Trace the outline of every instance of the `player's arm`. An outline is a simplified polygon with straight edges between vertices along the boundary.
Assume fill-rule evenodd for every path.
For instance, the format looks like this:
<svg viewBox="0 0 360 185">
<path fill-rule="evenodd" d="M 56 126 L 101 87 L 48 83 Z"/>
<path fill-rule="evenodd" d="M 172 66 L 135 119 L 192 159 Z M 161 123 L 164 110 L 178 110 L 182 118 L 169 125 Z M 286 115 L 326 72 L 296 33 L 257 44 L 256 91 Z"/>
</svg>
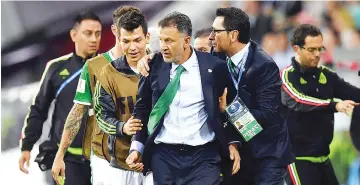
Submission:
<svg viewBox="0 0 360 185">
<path fill-rule="evenodd" d="M 74 99 L 74 104 L 66 119 L 61 140 L 57 154 L 57 157 L 63 158 L 68 148 L 71 144 L 78 133 L 80 129 L 81 125 L 83 119 L 86 119 L 89 107 L 92 102 L 92 94 L 90 86 L 90 78 L 88 70 L 88 62 L 86 62 L 82 69 Z"/>
<path fill-rule="evenodd" d="M 67 150 L 72 143 L 79 131 L 81 126 L 82 120 L 87 117 L 88 109 L 91 104 L 92 100 L 92 96 L 90 86 L 90 77 L 88 71 L 88 62 L 83 66 L 79 81 L 74 100 L 74 104 L 66 119 L 59 147 L 53 164 L 52 171 L 53 176 L 54 180 L 58 182 L 58 176 L 60 172 L 62 176 L 64 176 L 65 166 L 63 159 Z"/>
<path fill-rule="evenodd" d="M 64 177 L 65 177 L 65 164 L 63 159 L 68 148 L 71 144 L 75 137 L 78 133 L 81 125 L 82 119 L 86 117 L 88 106 L 86 105 L 75 103 L 72 108 L 66 120 L 61 140 L 56 156 L 53 163 L 52 170 L 52 175 L 55 181 L 59 183 L 58 179 L 59 173 L 61 173 L 60 175 Z"/>
<path fill-rule="evenodd" d="M 66 120 L 61 140 L 58 152 L 57 156 L 58 155 L 61 155 L 63 158 L 68 148 L 71 144 L 78 133 L 83 119 L 86 118 L 89 106 L 81 104 L 75 103 L 72 108 Z"/>
<path fill-rule="evenodd" d="M 94 100 L 94 107 L 96 118 L 97 124 L 102 131 L 110 135 L 113 135 L 118 137 L 122 137 L 125 135 L 134 135 L 137 131 L 141 130 L 142 125 L 140 120 L 132 117 L 126 122 L 121 121 L 117 119 L 117 108 L 112 96 L 103 88 L 99 81 L 95 85 Z"/>
</svg>

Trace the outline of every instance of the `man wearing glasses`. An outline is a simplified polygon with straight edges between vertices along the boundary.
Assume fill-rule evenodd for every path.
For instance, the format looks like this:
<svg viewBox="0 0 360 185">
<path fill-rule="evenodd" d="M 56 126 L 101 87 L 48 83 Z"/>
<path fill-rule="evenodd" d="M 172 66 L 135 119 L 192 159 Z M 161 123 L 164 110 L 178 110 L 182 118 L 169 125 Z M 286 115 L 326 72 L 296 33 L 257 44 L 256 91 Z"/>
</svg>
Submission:
<svg viewBox="0 0 360 185">
<path fill-rule="evenodd" d="M 337 180 L 331 163 L 328 156 L 330 152 L 329 146 L 333 138 L 334 126 L 334 112 L 342 112 L 351 115 L 355 106 L 359 105 L 360 97 L 360 89 L 353 86 L 346 82 L 335 73 L 327 68 L 319 66 L 320 56 L 325 50 L 323 46 L 323 39 L 321 31 L 313 25 L 303 24 L 295 29 L 291 43 L 296 54 L 291 60 L 291 65 L 282 71 L 281 76 L 283 82 L 281 92 L 282 103 L 286 108 L 286 123 L 289 130 L 293 151 L 296 156 L 295 164 L 290 165 L 288 168 L 287 184 L 324 185 L 339 185 Z M 293 176 L 294 172 L 300 176 Z"/>
<path fill-rule="evenodd" d="M 239 173 L 230 177 L 224 176 L 224 185 L 230 185 L 235 183 L 239 185 L 283 185 L 288 165 L 294 161 L 294 156 L 291 150 L 290 137 L 283 119 L 280 115 L 281 95 L 281 81 L 278 68 L 276 64 L 268 54 L 256 43 L 250 39 L 250 24 L 248 15 L 240 9 L 233 7 L 228 8 L 219 8 L 216 12 L 216 17 L 212 25 L 213 30 L 208 38 L 212 41 L 213 51 L 213 55 L 216 51 L 218 57 L 225 53 L 229 72 L 231 76 L 234 86 L 227 89 L 227 103 L 232 103 L 236 96 L 240 98 L 263 129 L 260 133 L 246 142 L 240 137 L 239 151 L 241 158 L 241 167 Z M 232 124 L 227 124 L 228 128 Z"/>
</svg>

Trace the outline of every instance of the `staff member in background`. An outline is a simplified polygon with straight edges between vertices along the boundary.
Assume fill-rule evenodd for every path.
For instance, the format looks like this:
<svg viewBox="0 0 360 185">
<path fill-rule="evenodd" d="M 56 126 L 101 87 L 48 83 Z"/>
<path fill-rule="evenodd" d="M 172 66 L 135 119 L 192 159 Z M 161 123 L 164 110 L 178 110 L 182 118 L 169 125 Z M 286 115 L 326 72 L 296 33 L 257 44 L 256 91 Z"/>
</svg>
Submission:
<svg viewBox="0 0 360 185">
<path fill-rule="evenodd" d="M 99 48 L 102 27 L 99 17 L 95 14 L 91 12 L 83 12 L 76 17 L 74 25 L 70 32 L 71 39 L 75 44 L 75 48 L 74 52 L 50 61 L 47 64 L 41 79 L 39 92 L 35 98 L 33 104 L 31 105 L 29 114 L 25 117 L 25 123 L 22 131 L 20 148 L 22 152 L 19 162 L 19 169 L 25 173 L 29 172 L 24 166 L 25 162 L 29 167 L 30 159 L 30 152 L 36 142 L 41 136 L 43 124 L 47 118 L 50 104 L 55 100 L 55 108 L 52 117 L 52 127 L 50 132 L 51 138 L 45 145 L 55 148 L 53 155 L 54 155 L 60 142 L 61 136 L 66 118 L 73 104 L 73 99 L 77 86 L 77 84 L 81 70 L 86 60 L 95 56 Z M 79 134 L 75 139 L 72 145 L 68 148 L 65 159 L 66 165 L 66 174 L 65 185 L 91 185 L 90 179 L 91 173 L 89 162 L 82 155 L 82 144 L 83 134 Z M 84 132 L 82 127 L 80 133 Z M 40 146 L 40 151 L 42 150 Z"/>
<path fill-rule="evenodd" d="M 197 31 L 194 35 L 195 40 L 194 41 L 194 49 L 198 50 L 199 51 L 206 52 L 210 53 L 211 47 L 211 41 L 209 40 L 209 36 L 212 30 L 211 28 L 204 28 L 202 29 Z"/>
<path fill-rule="evenodd" d="M 328 156 L 330 152 L 329 146 L 333 138 L 334 126 L 334 112 L 342 112 L 350 115 L 355 107 L 360 101 L 360 89 L 346 82 L 334 72 L 323 66 L 319 66 L 320 54 L 325 51 L 322 34 L 319 28 L 308 24 L 304 24 L 297 27 L 294 32 L 291 43 L 296 54 L 291 60 L 291 65 L 283 70 L 281 74 L 282 82 L 281 97 L 283 105 L 287 108 L 286 116 L 286 124 L 288 125 L 291 141 L 296 158 L 295 165 L 289 166 L 288 180 L 288 184 L 321 185 L 337 185 L 339 184 Z M 336 101 L 337 97 L 345 101 Z M 294 176 L 293 172 L 297 172 L 299 176 Z"/>
</svg>

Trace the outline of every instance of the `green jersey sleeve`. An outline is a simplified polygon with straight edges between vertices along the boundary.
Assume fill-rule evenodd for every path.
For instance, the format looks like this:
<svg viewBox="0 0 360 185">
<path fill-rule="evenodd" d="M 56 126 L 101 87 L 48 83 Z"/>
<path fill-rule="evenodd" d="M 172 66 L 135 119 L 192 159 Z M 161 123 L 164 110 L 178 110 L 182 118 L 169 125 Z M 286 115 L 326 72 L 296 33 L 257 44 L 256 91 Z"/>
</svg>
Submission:
<svg viewBox="0 0 360 185">
<path fill-rule="evenodd" d="M 88 70 L 88 63 L 86 62 L 82 69 L 82 71 L 79 80 L 75 95 L 74 102 L 75 103 L 86 105 L 91 105 L 92 101 L 92 95 L 90 85 L 90 78 Z"/>
</svg>

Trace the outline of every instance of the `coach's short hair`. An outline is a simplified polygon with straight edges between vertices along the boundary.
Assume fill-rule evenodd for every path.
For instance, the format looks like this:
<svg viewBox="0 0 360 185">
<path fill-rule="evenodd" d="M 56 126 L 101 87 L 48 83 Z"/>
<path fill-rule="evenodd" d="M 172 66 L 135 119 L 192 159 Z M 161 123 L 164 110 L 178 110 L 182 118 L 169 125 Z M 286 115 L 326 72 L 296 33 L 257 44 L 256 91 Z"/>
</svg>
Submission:
<svg viewBox="0 0 360 185">
<path fill-rule="evenodd" d="M 162 19 L 159 21 L 158 25 L 160 28 L 169 27 L 175 27 L 182 33 L 188 36 L 191 36 L 192 34 L 192 24 L 190 18 L 186 15 L 182 13 L 178 12 L 175 11 L 167 15 Z"/>
</svg>

